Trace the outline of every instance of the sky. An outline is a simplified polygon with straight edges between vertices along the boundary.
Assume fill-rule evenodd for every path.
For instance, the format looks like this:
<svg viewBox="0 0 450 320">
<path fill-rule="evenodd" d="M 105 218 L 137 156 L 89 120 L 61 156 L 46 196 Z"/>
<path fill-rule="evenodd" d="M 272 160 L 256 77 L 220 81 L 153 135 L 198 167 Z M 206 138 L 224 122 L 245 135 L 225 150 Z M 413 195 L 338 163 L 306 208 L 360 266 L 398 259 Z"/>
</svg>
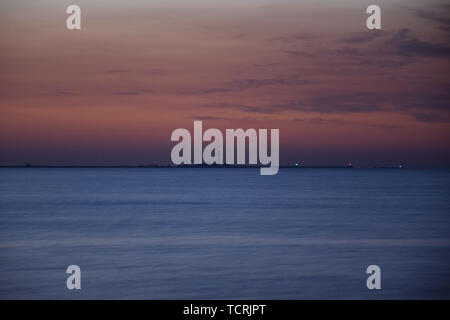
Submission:
<svg viewBox="0 0 450 320">
<path fill-rule="evenodd" d="M 175 143 L 170 141 L 171 132 L 177 128 L 186 128 L 192 132 L 194 120 L 203 120 L 203 128 L 255 128 L 280 128 L 280 163 L 286 165 L 300 163 L 305 166 L 346 165 L 349 161 L 360 167 L 404 165 L 410 167 L 450 167 L 450 114 L 449 109 L 450 5 L 448 1 L 422 0 L 362 1 L 239 0 L 225 1 L 200 0 L 118 1 L 0 0 L 0 165 L 129 165 L 170 164 L 170 150 Z M 366 8 L 371 3 L 381 7 L 381 30 L 367 30 L 366 25 Z M 73 3 L 81 7 L 81 30 L 68 30 L 66 8 Z"/>
</svg>

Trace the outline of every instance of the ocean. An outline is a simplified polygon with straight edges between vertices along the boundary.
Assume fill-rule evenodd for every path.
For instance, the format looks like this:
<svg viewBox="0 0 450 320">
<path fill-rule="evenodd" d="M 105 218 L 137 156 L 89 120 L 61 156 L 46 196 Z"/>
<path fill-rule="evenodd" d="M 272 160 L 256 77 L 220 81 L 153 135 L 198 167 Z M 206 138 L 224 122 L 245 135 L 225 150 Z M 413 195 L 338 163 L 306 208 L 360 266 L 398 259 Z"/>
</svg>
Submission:
<svg viewBox="0 0 450 320">
<path fill-rule="evenodd" d="M 197 168 L 2 168 L 0 172 L 0 299 L 420 299 L 450 299 L 450 170 L 377 169 L 295 169 L 281 168 L 277 176 L 261 176 L 257 168 Z M 66 267 L 77 264 L 81 269 L 81 290 L 68 290 L 66 286 Z M 368 265 L 378 265 L 381 269 L 381 290 L 368 290 L 366 285 Z"/>
</svg>

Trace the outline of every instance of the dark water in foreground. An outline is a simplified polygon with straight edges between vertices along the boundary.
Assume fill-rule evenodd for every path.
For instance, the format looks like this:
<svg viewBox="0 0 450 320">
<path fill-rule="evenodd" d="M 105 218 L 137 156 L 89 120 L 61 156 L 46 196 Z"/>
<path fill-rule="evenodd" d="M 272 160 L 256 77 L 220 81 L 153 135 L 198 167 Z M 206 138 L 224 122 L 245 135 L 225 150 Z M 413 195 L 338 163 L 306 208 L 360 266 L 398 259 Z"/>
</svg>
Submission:
<svg viewBox="0 0 450 320">
<path fill-rule="evenodd" d="M 450 171 L 373 169 L 281 169 L 277 176 L 259 176 L 259 169 L 0 169 L 0 298 L 68 298 L 208 299 L 399 298 L 450 298 Z M 382 272 L 382 290 L 370 291 L 366 288 L 366 267 L 372 264 L 380 265 Z M 66 267 L 72 264 L 80 265 L 82 272 L 82 289 L 70 291 L 66 288 Z"/>
</svg>

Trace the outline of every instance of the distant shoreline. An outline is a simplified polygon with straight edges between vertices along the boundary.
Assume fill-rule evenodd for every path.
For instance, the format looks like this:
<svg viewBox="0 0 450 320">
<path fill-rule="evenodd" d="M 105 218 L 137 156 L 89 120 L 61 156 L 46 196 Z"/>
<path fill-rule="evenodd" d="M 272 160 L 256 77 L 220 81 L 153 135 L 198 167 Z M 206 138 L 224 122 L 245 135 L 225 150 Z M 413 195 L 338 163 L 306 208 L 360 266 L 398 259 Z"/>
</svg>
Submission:
<svg viewBox="0 0 450 320">
<path fill-rule="evenodd" d="M 121 165 L 101 166 L 92 165 L 80 166 L 66 166 L 60 165 L 56 166 L 46 165 L 23 165 L 21 166 L 0 166 L 0 168 L 23 168 L 30 169 L 35 168 L 39 169 L 52 168 L 58 169 L 57 168 L 65 169 L 74 168 L 85 169 L 94 168 L 98 169 L 119 168 L 135 168 L 139 169 L 146 168 L 177 169 L 244 169 L 248 169 L 252 168 L 257 169 L 261 168 L 261 166 L 252 166 L 246 165 L 242 166 L 236 165 L 181 165 L 177 166 L 165 165 L 143 165 L 127 166 Z M 279 169 L 355 169 L 355 167 L 351 166 L 280 166 Z M 390 167 L 359 167 L 359 169 L 403 169 L 395 166 Z"/>
</svg>

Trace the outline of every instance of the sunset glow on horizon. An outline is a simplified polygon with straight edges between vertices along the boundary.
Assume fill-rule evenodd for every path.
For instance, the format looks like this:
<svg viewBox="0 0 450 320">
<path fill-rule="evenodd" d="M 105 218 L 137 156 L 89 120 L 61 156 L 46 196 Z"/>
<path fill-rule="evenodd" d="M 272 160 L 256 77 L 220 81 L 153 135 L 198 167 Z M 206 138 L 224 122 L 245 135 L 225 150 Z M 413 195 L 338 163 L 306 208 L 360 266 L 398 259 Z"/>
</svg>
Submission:
<svg viewBox="0 0 450 320">
<path fill-rule="evenodd" d="M 205 128 L 280 128 L 280 165 L 345 165 L 350 161 L 356 166 L 394 166 L 403 163 L 410 167 L 447 167 L 449 163 L 450 114 L 449 109 L 450 6 L 442 1 L 377 1 L 382 9 L 382 30 L 367 30 L 365 25 L 367 1 L 350 1 L 340 4 L 327 0 L 320 7 L 315 1 L 263 0 L 217 2 L 194 0 L 177 2 L 163 1 L 113 1 L 76 1 L 82 10 L 82 30 L 68 31 L 65 26 L 67 1 L 0 1 L 0 66 L 0 165 L 129 165 L 170 164 L 170 134 L 176 127 L 192 130 L 193 120 L 202 120 Z"/>
</svg>

